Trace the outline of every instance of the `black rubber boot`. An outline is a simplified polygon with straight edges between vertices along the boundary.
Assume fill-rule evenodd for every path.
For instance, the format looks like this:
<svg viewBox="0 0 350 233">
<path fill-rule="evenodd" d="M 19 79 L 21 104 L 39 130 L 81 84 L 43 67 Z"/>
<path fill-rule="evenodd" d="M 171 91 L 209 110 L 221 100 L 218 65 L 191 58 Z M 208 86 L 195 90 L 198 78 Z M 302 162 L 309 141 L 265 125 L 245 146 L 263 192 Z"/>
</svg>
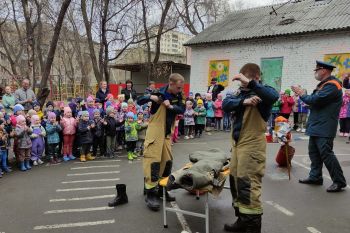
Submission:
<svg viewBox="0 0 350 233">
<path fill-rule="evenodd" d="M 235 212 L 235 214 L 237 218 L 236 222 L 232 224 L 225 224 L 224 226 L 224 230 L 229 232 L 244 233 L 246 229 L 246 228 L 241 219 L 239 211 L 239 208 L 235 207 L 234 206 Z"/>
<path fill-rule="evenodd" d="M 169 202 L 175 201 L 176 199 L 175 197 L 170 195 L 168 191 L 165 192 L 166 201 Z M 158 196 L 159 198 L 163 198 L 163 187 L 158 187 Z"/>
<path fill-rule="evenodd" d="M 109 208 L 110 207 L 113 207 L 124 204 L 128 203 L 128 198 L 126 192 L 126 185 L 124 184 L 117 184 L 116 187 L 117 191 L 117 195 L 114 199 L 114 200 L 108 203 Z"/>
<path fill-rule="evenodd" d="M 256 215 L 241 214 L 241 219 L 246 228 L 246 233 L 261 233 L 261 221 L 262 219 L 260 214 Z"/>
<path fill-rule="evenodd" d="M 146 192 L 146 197 L 145 202 L 146 200 L 147 207 L 153 211 L 158 211 L 160 208 L 160 200 L 156 188 L 151 188 L 153 189 L 147 189 Z"/>
</svg>

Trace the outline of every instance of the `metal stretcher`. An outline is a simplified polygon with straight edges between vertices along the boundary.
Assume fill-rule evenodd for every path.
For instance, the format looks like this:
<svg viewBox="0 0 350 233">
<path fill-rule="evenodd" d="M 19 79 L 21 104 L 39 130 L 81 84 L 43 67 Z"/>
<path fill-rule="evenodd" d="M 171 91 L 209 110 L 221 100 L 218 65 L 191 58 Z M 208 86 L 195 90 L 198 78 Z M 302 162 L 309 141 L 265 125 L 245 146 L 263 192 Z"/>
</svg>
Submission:
<svg viewBox="0 0 350 233">
<path fill-rule="evenodd" d="M 184 210 L 179 208 L 167 207 L 166 202 L 166 196 L 165 198 L 166 192 L 166 188 L 168 180 L 168 177 L 165 178 L 161 179 L 159 183 L 160 186 L 163 187 L 163 212 L 164 228 L 168 228 L 167 221 L 167 212 L 181 213 L 183 214 L 201 218 L 205 219 L 205 233 L 209 233 L 209 212 L 208 197 L 208 193 L 211 192 L 207 189 L 201 189 L 195 190 L 196 194 L 196 199 L 199 200 L 200 193 L 204 193 L 205 197 L 205 214 L 191 211 Z M 229 174 L 230 174 L 230 170 L 228 169 L 224 171 L 219 174 L 226 179 Z"/>
</svg>

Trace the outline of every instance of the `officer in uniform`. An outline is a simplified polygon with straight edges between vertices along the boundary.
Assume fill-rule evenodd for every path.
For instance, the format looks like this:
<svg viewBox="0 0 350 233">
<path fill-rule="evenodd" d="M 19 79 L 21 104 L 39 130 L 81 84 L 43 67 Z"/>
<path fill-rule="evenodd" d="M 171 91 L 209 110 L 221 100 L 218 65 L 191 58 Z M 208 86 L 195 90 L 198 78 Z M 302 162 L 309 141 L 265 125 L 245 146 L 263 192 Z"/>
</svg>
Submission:
<svg viewBox="0 0 350 233">
<path fill-rule="evenodd" d="M 339 192 L 346 187 L 346 181 L 341 167 L 333 151 L 333 142 L 336 135 L 339 113 L 342 103 L 342 86 L 338 79 L 331 75 L 332 72 L 335 67 L 334 65 L 320 61 L 316 61 L 315 78 L 319 83 L 314 91 L 311 95 L 307 95 L 301 87 L 297 86 L 293 86 L 292 89 L 300 98 L 304 103 L 310 106 L 310 115 L 307 124 L 306 134 L 310 136 L 308 149 L 311 162 L 311 169 L 307 178 L 298 180 L 301 184 L 323 185 L 322 167 L 324 163 L 329 172 L 333 183 L 327 190 L 327 192 Z"/>
<path fill-rule="evenodd" d="M 233 144 L 230 172 L 230 184 L 235 214 L 238 218 L 234 224 L 225 224 L 224 230 L 231 232 L 261 233 L 261 217 L 263 212 L 262 205 L 260 198 L 261 196 L 262 178 L 264 174 L 266 158 L 266 140 L 265 136 L 266 128 L 266 123 L 270 116 L 273 104 L 278 100 L 279 96 L 278 92 L 274 88 L 260 84 L 260 78 L 261 72 L 259 66 L 255 64 L 249 63 L 241 68 L 240 73 L 234 77 L 234 80 L 238 80 L 242 83 L 239 92 L 232 96 L 226 97 L 223 102 L 223 110 L 228 113 L 234 112 L 234 121 L 232 134 Z"/>
<path fill-rule="evenodd" d="M 170 175 L 172 167 L 171 136 L 174 126 L 175 118 L 177 114 L 183 114 L 185 110 L 185 99 L 182 93 L 184 83 L 184 79 L 182 75 L 175 73 L 170 75 L 168 85 L 143 96 L 138 99 L 138 104 L 142 105 L 152 101 L 151 110 L 151 116 L 146 133 L 144 145 L 144 154 L 143 165 L 145 181 L 146 203 L 151 210 L 158 211 L 160 207 L 160 201 L 159 199 L 162 195 L 162 190 L 158 186 L 159 179 Z M 172 201 L 176 200 L 167 193 L 166 197 L 167 201 Z"/>
</svg>

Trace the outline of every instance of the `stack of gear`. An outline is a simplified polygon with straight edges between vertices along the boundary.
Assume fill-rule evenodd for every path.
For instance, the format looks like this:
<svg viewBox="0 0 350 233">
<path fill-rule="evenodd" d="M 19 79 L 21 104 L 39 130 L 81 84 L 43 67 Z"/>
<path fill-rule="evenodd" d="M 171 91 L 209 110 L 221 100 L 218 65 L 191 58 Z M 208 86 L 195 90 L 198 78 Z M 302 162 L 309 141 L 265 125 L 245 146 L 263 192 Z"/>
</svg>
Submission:
<svg viewBox="0 0 350 233">
<path fill-rule="evenodd" d="M 187 164 L 184 168 L 172 173 L 169 177 L 167 185 L 167 190 L 170 190 L 179 188 L 183 188 L 189 191 L 192 191 L 200 189 L 205 189 L 212 192 L 214 188 L 220 188 L 223 186 L 226 177 L 221 176 L 221 172 L 229 168 L 229 164 L 228 157 L 225 152 L 218 149 L 211 149 L 207 151 L 197 151 L 190 154 L 189 157 L 191 163 Z"/>
</svg>

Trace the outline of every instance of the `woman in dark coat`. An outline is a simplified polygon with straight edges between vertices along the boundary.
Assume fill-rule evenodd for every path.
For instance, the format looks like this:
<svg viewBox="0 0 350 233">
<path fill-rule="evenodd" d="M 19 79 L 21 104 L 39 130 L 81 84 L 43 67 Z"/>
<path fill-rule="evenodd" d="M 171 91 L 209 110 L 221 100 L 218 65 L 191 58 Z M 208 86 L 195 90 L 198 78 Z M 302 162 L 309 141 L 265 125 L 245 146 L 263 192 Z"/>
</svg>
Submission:
<svg viewBox="0 0 350 233">
<path fill-rule="evenodd" d="M 133 82 L 131 80 L 127 80 L 126 83 L 126 88 L 125 88 L 121 91 L 122 92 L 120 93 L 125 95 L 125 102 L 127 102 L 130 98 L 131 97 L 135 102 L 137 98 L 137 96 L 136 92 L 133 88 Z"/>
<path fill-rule="evenodd" d="M 102 105 L 103 107 L 106 100 L 107 96 L 110 92 L 108 88 L 107 83 L 106 81 L 102 81 L 101 80 L 99 89 L 96 94 L 96 98 L 100 100 L 100 102 Z"/>
</svg>

